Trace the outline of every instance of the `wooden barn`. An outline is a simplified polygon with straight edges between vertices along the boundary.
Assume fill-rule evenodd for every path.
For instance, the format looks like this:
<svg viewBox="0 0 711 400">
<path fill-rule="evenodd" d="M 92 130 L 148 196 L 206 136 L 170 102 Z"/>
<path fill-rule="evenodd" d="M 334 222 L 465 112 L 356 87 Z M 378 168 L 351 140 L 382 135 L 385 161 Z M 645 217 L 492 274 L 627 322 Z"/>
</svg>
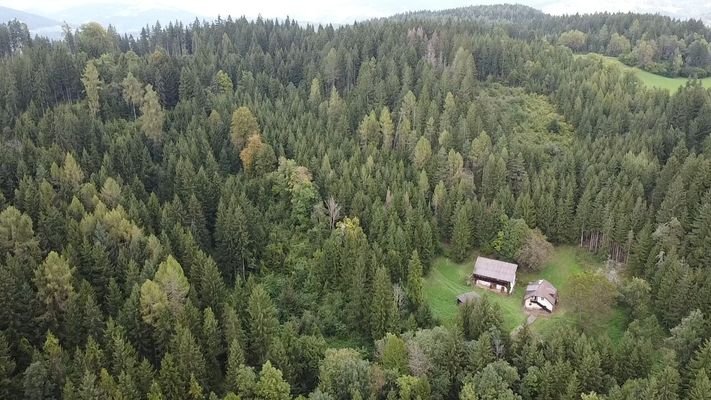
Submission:
<svg viewBox="0 0 711 400">
<path fill-rule="evenodd" d="M 472 284 L 498 292 L 509 294 L 513 291 L 516 280 L 517 264 L 481 257 L 477 257 L 473 272 L 470 278 Z"/>
</svg>

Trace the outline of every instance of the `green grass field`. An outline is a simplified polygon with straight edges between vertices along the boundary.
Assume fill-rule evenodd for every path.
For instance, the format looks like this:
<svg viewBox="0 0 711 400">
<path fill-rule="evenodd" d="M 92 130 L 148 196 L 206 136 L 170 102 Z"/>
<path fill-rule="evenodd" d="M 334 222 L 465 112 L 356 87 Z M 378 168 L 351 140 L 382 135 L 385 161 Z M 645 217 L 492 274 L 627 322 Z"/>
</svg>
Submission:
<svg viewBox="0 0 711 400">
<path fill-rule="evenodd" d="M 667 90 L 673 94 L 678 88 L 685 85 L 689 79 L 681 77 L 673 78 L 666 77 L 648 72 L 636 67 L 631 67 L 626 65 L 616 58 L 592 53 L 584 56 L 598 57 L 602 58 L 612 65 L 616 65 L 624 71 L 632 71 L 642 83 L 649 87 L 657 88 Z M 711 77 L 701 79 L 702 86 L 706 88 L 711 88 Z"/>
<path fill-rule="evenodd" d="M 600 263 L 587 253 L 572 247 L 556 247 L 554 254 L 541 271 L 536 273 L 520 270 L 517 275 L 517 284 L 511 296 L 502 295 L 479 288 L 473 288 L 467 284 L 467 279 L 473 268 L 473 261 L 458 264 L 442 257 L 435 259 L 425 283 L 425 294 L 434 316 L 446 325 L 454 322 L 457 313 L 456 296 L 473 290 L 489 299 L 500 306 L 504 319 L 504 328 L 511 330 L 524 323 L 526 318 L 523 308 L 523 295 L 528 282 L 543 278 L 555 285 L 559 291 L 560 303 L 558 309 L 550 316 L 540 316 L 531 327 L 538 333 L 545 335 L 561 325 L 574 325 L 573 316 L 566 311 L 565 302 L 570 277 L 585 269 L 600 268 Z M 605 325 L 607 334 L 614 340 L 621 337 L 626 323 L 624 313 L 616 308 L 613 314 Z"/>
</svg>

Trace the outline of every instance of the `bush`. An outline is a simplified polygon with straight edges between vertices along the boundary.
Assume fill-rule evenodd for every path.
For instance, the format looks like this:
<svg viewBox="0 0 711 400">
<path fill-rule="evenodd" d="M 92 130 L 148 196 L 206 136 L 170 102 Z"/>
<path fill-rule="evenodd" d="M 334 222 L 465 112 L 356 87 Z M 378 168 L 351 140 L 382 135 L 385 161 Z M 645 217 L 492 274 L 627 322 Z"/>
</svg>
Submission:
<svg viewBox="0 0 711 400">
<path fill-rule="evenodd" d="M 553 246 L 548 242 L 546 238 L 538 228 L 529 230 L 527 236 L 517 254 L 516 261 L 525 268 L 536 271 L 541 269 L 550 256 L 553 251 Z"/>
</svg>

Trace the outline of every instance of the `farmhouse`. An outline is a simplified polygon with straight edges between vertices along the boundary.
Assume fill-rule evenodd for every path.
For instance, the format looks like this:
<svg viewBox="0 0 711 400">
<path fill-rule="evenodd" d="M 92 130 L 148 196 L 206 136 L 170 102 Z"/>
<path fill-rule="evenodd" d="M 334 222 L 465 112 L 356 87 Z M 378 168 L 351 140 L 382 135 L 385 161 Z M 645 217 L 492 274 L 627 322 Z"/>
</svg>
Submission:
<svg viewBox="0 0 711 400">
<path fill-rule="evenodd" d="M 524 297 L 524 305 L 527 310 L 543 310 L 549 312 L 553 312 L 554 308 L 558 302 L 558 296 L 557 289 L 548 281 L 542 279 L 540 280 L 529 283 L 526 289 Z"/>
<path fill-rule="evenodd" d="M 516 277 L 517 265 L 515 264 L 487 258 L 483 257 L 477 257 L 475 264 L 474 270 L 470 278 L 472 283 L 478 286 L 504 293 L 509 294 L 513 291 L 515 285 Z"/>
<path fill-rule="evenodd" d="M 473 292 L 469 292 L 461 294 L 457 297 L 457 304 L 459 305 L 467 303 L 478 299 L 481 296 L 477 293 L 472 291 Z"/>
</svg>

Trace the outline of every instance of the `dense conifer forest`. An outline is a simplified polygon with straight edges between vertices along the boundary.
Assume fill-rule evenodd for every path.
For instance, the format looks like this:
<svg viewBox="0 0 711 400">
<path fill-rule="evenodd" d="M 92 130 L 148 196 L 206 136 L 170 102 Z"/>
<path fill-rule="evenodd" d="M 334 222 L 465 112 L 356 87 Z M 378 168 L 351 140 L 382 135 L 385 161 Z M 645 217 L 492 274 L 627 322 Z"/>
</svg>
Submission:
<svg viewBox="0 0 711 400">
<path fill-rule="evenodd" d="M 700 22 L 631 14 L 602 14 L 553 17 L 519 6 L 493 6 L 401 15 L 339 27 L 301 25 L 292 20 L 232 19 L 148 27 L 135 38 L 90 22 L 56 42 L 34 36 L 17 20 L 0 27 L 0 399 L 240 399 L 244 400 L 489 399 L 711 399 L 711 92 L 693 80 L 675 93 L 645 88 L 634 76 L 596 58 L 578 57 L 574 53 L 601 52 L 657 73 L 698 77 L 711 74 L 710 31 Z M 577 301 L 590 307 L 574 325 L 544 336 L 527 328 L 505 331 L 500 309 L 485 298 L 460 306 L 457 319 L 449 324 L 434 318 L 422 290 L 434 257 L 470 262 L 473 252 L 520 263 L 520 268 L 538 269 L 552 245 L 573 245 L 606 262 L 616 279 L 590 272 L 579 278 L 580 287 L 604 290 Z M 586 328 L 609 302 L 625 311 L 624 335 L 616 340 Z"/>
</svg>

